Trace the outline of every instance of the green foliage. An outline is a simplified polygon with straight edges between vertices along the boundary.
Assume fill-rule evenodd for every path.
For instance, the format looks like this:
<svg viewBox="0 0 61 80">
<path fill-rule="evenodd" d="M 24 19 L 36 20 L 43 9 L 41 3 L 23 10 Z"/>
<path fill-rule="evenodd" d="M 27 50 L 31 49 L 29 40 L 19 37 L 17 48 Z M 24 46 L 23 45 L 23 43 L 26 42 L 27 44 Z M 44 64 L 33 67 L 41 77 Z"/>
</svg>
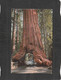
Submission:
<svg viewBox="0 0 61 80">
<path fill-rule="evenodd" d="M 52 23 L 53 21 L 52 21 L 52 12 L 53 12 L 52 9 L 42 9 L 42 10 L 39 10 L 38 17 L 39 17 L 39 20 L 38 21 L 39 21 L 40 32 L 41 31 L 41 37 L 42 37 L 43 48 L 44 47 L 45 52 L 48 58 L 49 57 L 49 54 L 51 50 L 50 49 L 51 49 L 51 46 L 50 46 L 52 43 L 53 36 L 52 36 L 53 32 L 52 32 L 52 29 L 53 29 L 53 23 Z M 50 50 L 50 51 L 49 50 Z"/>
</svg>

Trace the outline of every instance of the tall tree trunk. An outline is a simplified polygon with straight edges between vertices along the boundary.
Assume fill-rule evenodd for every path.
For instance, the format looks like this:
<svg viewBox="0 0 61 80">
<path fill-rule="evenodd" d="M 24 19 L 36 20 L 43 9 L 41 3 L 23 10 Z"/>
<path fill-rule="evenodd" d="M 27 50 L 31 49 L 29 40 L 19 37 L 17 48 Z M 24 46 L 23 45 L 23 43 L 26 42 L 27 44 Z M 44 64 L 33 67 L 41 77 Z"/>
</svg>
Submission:
<svg viewBox="0 0 61 80">
<path fill-rule="evenodd" d="M 16 54 L 13 58 L 13 60 L 18 60 L 18 61 L 22 59 L 25 55 L 27 53 L 33 53 L 34 57 L 34 61 L 38 64 L 43 65 L 41 64 L 49 66 L 51 65 L 51 61 L 50 61 L 47 59 L 45 54 L 44 51 L 41 39 L 41 35 L 40 30 L 38 23 L 38 19 L 37 10 L 33 9 L 25 9 L 27 10 L 23 10 L 24 17 L 23 15 L 24 22 L 23 33 L 22 42 L 19 53 Z"/>
<path fill-rule="evenodd" d="M 15 39 L 16 33 L 16 27 L 15 20 L 15 16 L 16 10 L 14 10 L 14 16 L 13 27 L 13 53 L 15 50 L 15 43 L 16 37 Z"/>
<path fill-rule="evenodd" d="M 44 10 L 42 11 L 43 15 L 43 26 L 44 38 L 44 42 L 45 52 L 46 54 L 46 30 L 45 19 L 45 14 Z"/>
<path fill-rule="evenodd" d="M 19 9 L 18 11 L 17 22 L 17 45 L 19 42 Z"/>
</svg>

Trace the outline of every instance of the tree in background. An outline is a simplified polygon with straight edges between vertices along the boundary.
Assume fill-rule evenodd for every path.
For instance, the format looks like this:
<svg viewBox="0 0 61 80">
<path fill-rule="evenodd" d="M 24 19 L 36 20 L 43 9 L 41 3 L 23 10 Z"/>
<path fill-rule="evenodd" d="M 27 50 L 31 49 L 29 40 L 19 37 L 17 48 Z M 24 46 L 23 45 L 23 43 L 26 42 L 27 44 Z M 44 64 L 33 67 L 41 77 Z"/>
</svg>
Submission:
<svg viewBox="0 0 61 80">
<path fill-rule="evenodd" d="M 19 15 L 19 9 L 17 12 L 17 45 L 19 42 L 19 20 L 20 16 Z"/>
<path fill-rule="evenodd" d="M 42 41 L 43 44 L 44 50 L 48 58 L 50 57 L 48 56 L 52 55 L 51 49 L 52 49 L 52 24 L 53 26 L 52 21 L 52 13 L 53 13 L 52 9 L 43 9 L 39 10 L 39 14 L 38 12 L 39 16 L 39 23 L 41 34 L 42 39 L 41 37 Z M 51 54 L 50 54 L 50 53 L 51 53 Z"/>
<path fill-rule="evenodd" d="M 14 10 L 14 14 L 13 23 L 13 32 L 12 36 L 13 35 L 12 40 L 13 42 L 12 43 L 13 49 L 12 47 L 14 53 L 15 50 L 15 43 L 16 37 L 15 39 L 16 33 L 16 21 L 15 23 L 16 19 L 16 16 L 15 18 L 16 12 L 16 10 Z"/>
</svg>

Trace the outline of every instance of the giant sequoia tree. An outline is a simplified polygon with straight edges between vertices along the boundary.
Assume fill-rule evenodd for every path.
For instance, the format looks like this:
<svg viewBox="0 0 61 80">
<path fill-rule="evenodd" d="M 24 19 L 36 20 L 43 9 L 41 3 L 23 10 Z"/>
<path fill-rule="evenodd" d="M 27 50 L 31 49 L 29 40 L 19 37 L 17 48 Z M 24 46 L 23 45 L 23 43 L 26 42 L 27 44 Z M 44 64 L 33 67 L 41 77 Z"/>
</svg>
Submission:
<svg viewBox="0 0 61 80">
<path fill-rule="evenodd" d="M 20 51 L 13 57 L 13 61 L 21 61 L 19 62 L 23 61 L 24 63 L 24 57 L 26 53 L 32 53 L 34 57 L 34 61 L 38 64 L 43 65 L 41 64 L 48 66 L 49 66 L 53 63 L 52 62 L 48 60 L 44 51 L 41 39 L 41 35 L 40 30 L 38 23 L 38 17 L 37 10 L 33 9 L 26 9 L 24 10 L 23 11 L 23 32 L 22 43 L 20 45 Z"/>
</svg>

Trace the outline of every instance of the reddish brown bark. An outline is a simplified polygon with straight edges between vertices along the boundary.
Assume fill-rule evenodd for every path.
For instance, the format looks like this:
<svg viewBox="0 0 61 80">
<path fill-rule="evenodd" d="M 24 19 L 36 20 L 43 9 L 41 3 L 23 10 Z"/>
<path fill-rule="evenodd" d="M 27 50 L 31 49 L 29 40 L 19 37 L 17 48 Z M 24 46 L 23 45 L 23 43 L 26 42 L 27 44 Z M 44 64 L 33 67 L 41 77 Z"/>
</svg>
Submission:
<svg viewBox="0 0 61 80">
<path fill-rule="evenodd" d="M 22 42 L 19 53 L 16 54 L 13 58 L 13 60 L 17 60 L 17 61 L 21 60 L 22 56 L 23 58 L 24 56 L 27 52 L 32 53 L 33 53 L 34 57 L 34 61 L 37 63 L 43 65 L 41 64 L 48 66 L 49 66 L 53 63 L 52 62 L 48 60 L 45 53 L 44 54 L 43 44 L 42 46 L 41 36 L 40 29 L 38 23 L 38 19 L 37 10 L 33 9 L 27 9 L 29 10 L 25 9 L 27 10 L 23 10 L 24 18 L 23 16 L 24 22 L 23 33 Z"/>
</svg>

